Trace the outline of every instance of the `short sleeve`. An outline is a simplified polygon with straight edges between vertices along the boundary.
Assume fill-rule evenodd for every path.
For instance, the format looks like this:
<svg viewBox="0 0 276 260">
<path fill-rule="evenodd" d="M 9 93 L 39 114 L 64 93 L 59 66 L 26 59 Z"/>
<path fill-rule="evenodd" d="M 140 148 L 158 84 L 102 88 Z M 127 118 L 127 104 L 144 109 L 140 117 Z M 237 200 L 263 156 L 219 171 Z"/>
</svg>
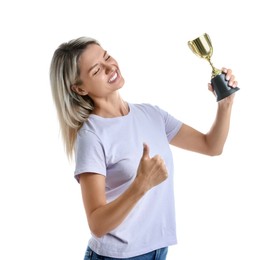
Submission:
<svg viewBox="0 0 276 260">
<path fill-rule="evenodd" d="M 157 106 L 156 107 L 161 115 L 164 121 L 166 134 L 167 136 L 168 141 L 170 142 L 178 132 L 180 129 L 183 123 L 177 119 L 167 112 Z"/>
<path fill-rule="evenodd" d="M 80 173 L 90 172 L 97 173 L 106 176 L 106 167 L 104 150 L 102 145 L 99 139 L 96 134 L 90 131 L 86 130 L 80 130 L 77 135 L 76 143 L 75 148 L 75 170 L 74 175 L 78 182 Z"/>
</svg>

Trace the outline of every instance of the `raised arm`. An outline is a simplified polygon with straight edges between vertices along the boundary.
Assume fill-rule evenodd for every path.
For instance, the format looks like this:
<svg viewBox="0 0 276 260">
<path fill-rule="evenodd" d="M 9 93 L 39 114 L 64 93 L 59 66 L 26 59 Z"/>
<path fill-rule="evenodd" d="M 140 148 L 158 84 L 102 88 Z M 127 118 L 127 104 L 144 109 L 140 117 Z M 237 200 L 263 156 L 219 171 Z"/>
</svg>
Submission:
<svg viewBox="0 0 276 260">
<path fill-rule="evenodd" d="M 228 135 L 230 123 L 231 113 L 234 97 L 235 94 L 233 94 L 226 98 L 225 98 L 218 102 L 217 113 L 214 122 L 211 127 L 208 133 L 204 134 L 191 127 L 187 125 L 183 125 L 177 135 L 171 140 L 171 144 L 180 148 L 212 156 L 219 155 L 221 154 Z M 223 68 L 223 72 L 226 73 L 226 77 L 229 81 L 229 85 L 233 87 L 237 87 L 237 81 L 229 68 L 228 70 Z M 213 91 L 212 87 L 209 83 L 209 90 Z"/>
</svg>

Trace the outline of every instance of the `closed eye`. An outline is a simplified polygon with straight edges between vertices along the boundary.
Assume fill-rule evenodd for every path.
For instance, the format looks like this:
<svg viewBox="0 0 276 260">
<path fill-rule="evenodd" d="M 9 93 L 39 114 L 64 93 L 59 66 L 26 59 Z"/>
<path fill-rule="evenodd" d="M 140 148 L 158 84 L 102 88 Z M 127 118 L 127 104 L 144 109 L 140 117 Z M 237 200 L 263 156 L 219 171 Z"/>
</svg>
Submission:
<svg viewBox="0 0 276 260">
<path fill-rule="evenodd" d="M 104 58 L 106 55 L 108 56 L 105 58 L 105 61 L 107 61 L 112 57 L 109 55 L 107 55 L 107 53 L 105 51 Z M 98 69 L 93 73 L 93 76 L 97 74 L 100 70 L 100 67 L 96 68 Z"/>
<path fill-rule="evenodd" d="M 100 68 L 99 68 L 92 74 L 95 75 L 99 72 Z"/>
</svg>

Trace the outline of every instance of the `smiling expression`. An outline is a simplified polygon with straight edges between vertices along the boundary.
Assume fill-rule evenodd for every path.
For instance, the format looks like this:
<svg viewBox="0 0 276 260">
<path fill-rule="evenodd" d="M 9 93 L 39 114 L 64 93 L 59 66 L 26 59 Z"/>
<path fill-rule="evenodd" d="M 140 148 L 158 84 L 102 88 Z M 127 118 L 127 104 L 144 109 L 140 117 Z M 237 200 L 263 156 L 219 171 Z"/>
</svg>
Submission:
<svg viewBox="0 0 276 260">
<path fill-rule="evenodd" d="M 82 83 L 77 87 L 77 92 L 82 95 L 89 95 L 93 99 L 101 98 L 105 98 L 119 89 L 123 86 L 124 80 L 120 72 L 118 64 L 115 59 L 108 54 L 102 47 L 96 44 L 89 44 L 86 48 L 81 55 L 79 59 L 80 79 Z"/>
</svg>

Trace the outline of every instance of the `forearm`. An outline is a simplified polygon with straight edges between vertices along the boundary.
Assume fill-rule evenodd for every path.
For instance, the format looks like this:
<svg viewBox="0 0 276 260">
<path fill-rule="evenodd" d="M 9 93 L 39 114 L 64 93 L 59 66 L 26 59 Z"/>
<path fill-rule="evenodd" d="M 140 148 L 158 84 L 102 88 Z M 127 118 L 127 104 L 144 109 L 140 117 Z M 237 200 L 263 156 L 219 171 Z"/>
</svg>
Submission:
<svg viewBox="0 0 276 260">
<path fill-rule="evenodd" d="M 104 235 L 119 226 L 127 216 L 136 204 L 146 192 L 144 188 L 140 186 L 138 180 L 137 182 L 137 178 L 126 191 L 113 201 L 102 206 L 95 210 L 88 216 L 88 220 L 89 226 L 91 230 L 96 236 L 100 237 Z"/>
<path fill-rule="evenodd" d="M 231 113 L 232 107 L 232 102 L 219 102 L 216 117 L 214 122 L 210 130 L 206 135 L 206 142 L 209 148 L 210 154 L 213 155 L 217 155 L 221 154 L 228 135 L 230 124 Z"/>
<path fill-rule="evenodd" d="M 143 154 L 140 161 L 135 179 L 129 187 L 116 199 L 111 202 L 107 203 L 104 195 L 105 189 L 105 178 L 96 174 L 84 174 L 80 180 L 87 217 L 90 229 L 94 235 L 100 237 L 104 235 L 119 226 L 125 219 L 137 203 L 144 195 L 149 190 L 167 179 L 168 175 L 166 166 L 164 161 L 158 154 L 153 157 L 150 157 L 149 152 L 149 146 L 145 143 L 143 146 Z"/>
</svg>

